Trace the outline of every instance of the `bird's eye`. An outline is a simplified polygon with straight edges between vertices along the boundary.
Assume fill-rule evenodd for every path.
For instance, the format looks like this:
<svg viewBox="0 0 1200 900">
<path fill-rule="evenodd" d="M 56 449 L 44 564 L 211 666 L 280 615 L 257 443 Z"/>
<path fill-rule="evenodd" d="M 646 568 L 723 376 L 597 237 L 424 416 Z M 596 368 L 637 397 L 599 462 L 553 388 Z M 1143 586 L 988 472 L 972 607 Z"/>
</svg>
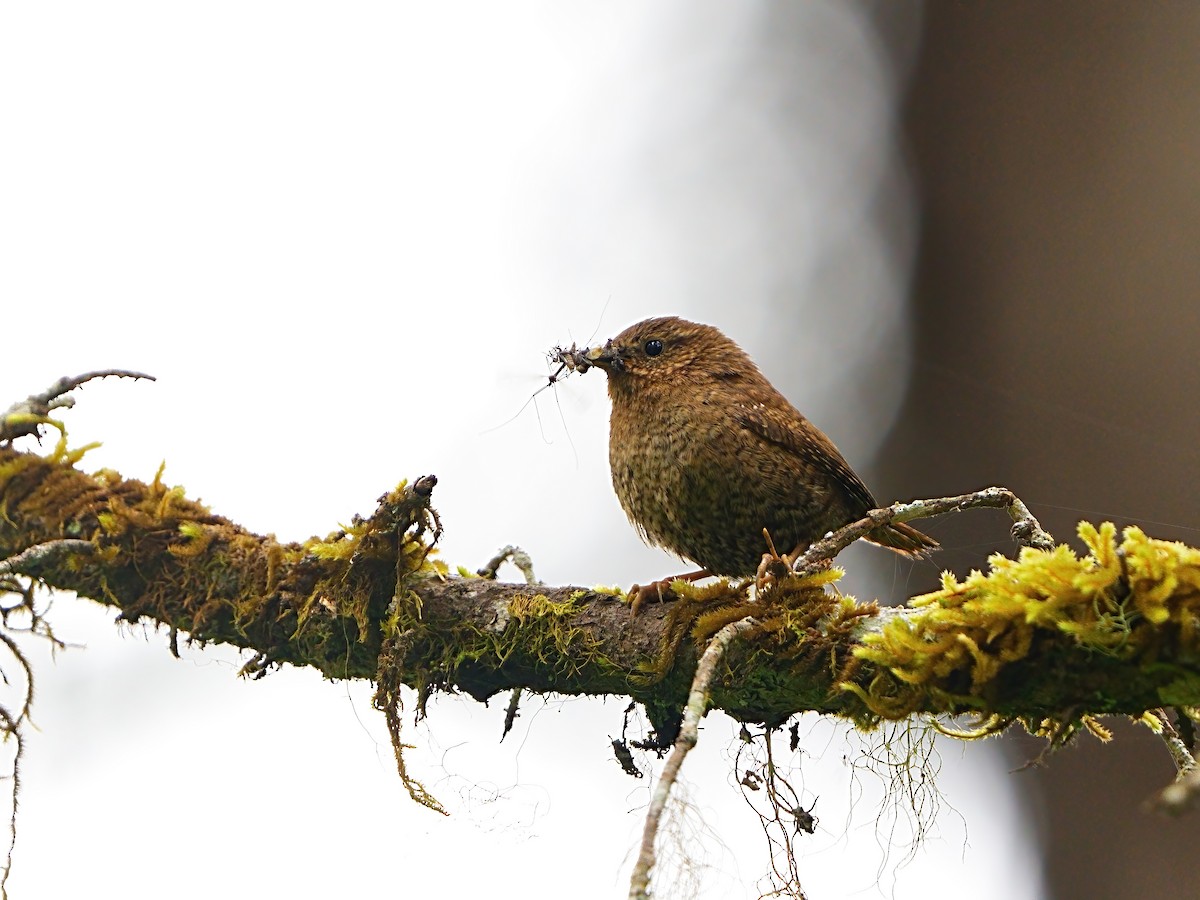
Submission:
<svg viewBox="0 0 1200 900">
<path fill-rule="evenodd" d="M 644 344 L 644 351 L 648 357 L 654 357 L 660 355 L 663 350 L 663 344 L 661 340 L 653 339 Z"/>
</svg>

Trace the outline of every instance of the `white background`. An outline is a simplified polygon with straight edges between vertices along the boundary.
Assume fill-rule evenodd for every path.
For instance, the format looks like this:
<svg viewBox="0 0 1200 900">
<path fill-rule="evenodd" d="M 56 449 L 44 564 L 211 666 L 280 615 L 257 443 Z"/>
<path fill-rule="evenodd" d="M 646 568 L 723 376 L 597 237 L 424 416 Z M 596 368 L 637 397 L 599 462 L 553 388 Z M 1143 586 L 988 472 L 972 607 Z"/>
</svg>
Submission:
<svg viewBox="0 0 1200 900">
<path fill-rule="evenodd" d="M 373 3 L 112 3 L 6 4 L 0 11 L 0 292 L 4 337 L 0 406 L 88 368 L 121 367 L 153 372 L 158 383 L 95 382 L 66 417 L 74 444 L 103 440 L 82 465 L 149 479 L 164 459 L 167 479 L 247 527 L 292 541 L 333 530 L 401 479 L 436 472 L 446 561 L 475 568 L 505 543 L 526 547 L 547 583 L 626 584 L 679 571 L 679 562 L 639 544 L 608 487 L 603 376 L 569 380 L 517 414 L 545 377 L 545 352 L 555 344 L 604 338 L 647 315 L 678 313 L 722 326 L 864 471 L 903 394 L 908 341 L 904 304 L 916 217 L 892 119 L 918 23 L 914 8 L 895 17 L 910 42 L 886 52 L 856 5 Z M 622 774 L 607 744 L 621 730 L 622 700 L 527 698 L 514 733 L 499 745 L 504 702 L 441 697 L 412 738 L 411 768 L 454 813 L 442 819 L 407 800 L 367 684 L 332 684 L 291 668 L 254 683 L 238 680 L 239 655 L 220 647 L 170 657 L 164 632 L 112 625 L 110 610 L 60 595 L 51 614 L 61 636 L 84 647 L 50 657 L 35 646 L 39 695 L 24 769 L 12 897 L 156 896 L 623 896 L 650 784 Z M 798 848 L 810 898 L 972 896 L 1034 899 L 1041 892 L 1034 838 L 993 748 L 939 743 L 944 808 L 910 860 L 906 819 L 878 801 L 885 778 L 862 771 L 865 746 L 844 727 L 805 718 L 798 781 L 821 824 Z M 730 774 L 737 726 L 713 714 L 685 771 L 692 810 L 676 817 L 698 887 L 662 866 L 656 896 L 757 897 L 768 865 L 761 835 Z M 916 574 L 857 547 L 846 560 L 884 576 L 847 582 L 853 593 L 901 594 Z"/>
</svg>

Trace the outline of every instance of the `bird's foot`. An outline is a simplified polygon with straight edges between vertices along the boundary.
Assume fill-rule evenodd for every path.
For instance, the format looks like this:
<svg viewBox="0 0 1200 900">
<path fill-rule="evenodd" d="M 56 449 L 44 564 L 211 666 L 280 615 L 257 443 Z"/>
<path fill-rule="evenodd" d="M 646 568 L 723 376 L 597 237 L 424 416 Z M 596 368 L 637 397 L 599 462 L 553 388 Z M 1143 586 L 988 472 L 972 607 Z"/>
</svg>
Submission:
<svg viewBox="0 0 1200 900">
<path fill-rule="evenodd" d="M 787 555 L 780 555 L 773 553 L 765 553 L 755 575 L 755 588 L 756 596 L 763 596 L 768 591 L 791 573 L 794 557 Z"/>
<path fill-rule="evenodd" d="M 644 604 L 648 602 L 669 602 L 678 598 L 671 586 L 673 582 L 678 581 L 692 582 L 712 575 L 706 568 L 696 571 L 656 581 L 644 586 L 634 584 L 627 593 L 630 599 L 630 618 L 636 617 Z"/>
<path fill-rule="evenodd" d="M 628 593 L 630 600 L 630 618 L 636 617 L 644 604 L 648 602 L 667 602 L 676 598 L 670 587 L 671 579 L 663 579 L 644 586 L 635 584 L 630 589 Z"/>
<path fill-rule="evenodd" d="M 764 528 L 763 532 L 769 551 L 763 555 L 755 576 L 755 587 L 756 595 L 760 596 L 767 590 L 776 584 L 789 573 L 797 555 L 779 554 L 771 537 L 768 530 Z"/>
</svg>

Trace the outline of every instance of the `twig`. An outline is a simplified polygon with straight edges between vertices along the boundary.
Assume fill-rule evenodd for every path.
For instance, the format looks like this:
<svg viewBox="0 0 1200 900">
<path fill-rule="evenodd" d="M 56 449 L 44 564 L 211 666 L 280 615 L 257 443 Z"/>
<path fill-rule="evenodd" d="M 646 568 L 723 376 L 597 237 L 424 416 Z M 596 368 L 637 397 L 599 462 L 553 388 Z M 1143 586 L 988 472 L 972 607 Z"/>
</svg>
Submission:
<svg viewBox="0 0 1200 900">
<path fill-rule="evenodd" d="M 1022 501 L 1010 490 L 1000 487 L 991 487 L 970 494 L 893 504 L 889 507 L 871 510 L 862 518 L 845 526 L 815 542 L 794 562 L 793 569 L 801 575 L 814 572 L 848 546 L 868 533 L 888 524 L 905 522 L 973 508 L 1002 508 L 1007 510 L 1014 522 L 1012 536 L 1020 545 L 1042 550 L 1052 550 L 1055 545 L 1053 538 L 1041 526 Z"/>
<path fill-rule="evenodd" d="M 496 578 L 498 568 L 506 561 L 511 561 L 523 574 L 527 583 L 531 585 L 540 584 L 534 574 L 532 560 L 528 553 L 515 545 L 508 545 L 499 550 L 496 555 L 477 571 L 478 576 L 492 580 Z"/>
<path fill-rule="evenodd" d="M 737 636 L 758 624 L 751 616 L 722 627 L 712 639 L 699 660 L 690 690 L 680 730 L 662 773 L 654 789 L 647 814 L 638 858 L 631 877 L 629 900 L 648 900 L 650 873 L 656 861 L 654 845 L 662 814 L 685 757 L 698 742 L 698 724 L 707 711 L 709 700 L 709 689 L 719 663 L 730 645 Z"/>
<path fill-rule="evenodd" d="M 74 407 L 75 399 L 64 395 L 92 380 L 109 377 L 125 377 L 155 381 L 154 376 L 128 370 L 108 369 L 94 371 L 75 376 L 65 376 L 59 379 L 43 392 L 31 395 L 24 400 L 13 404 L 0 418 L 0 443 L 10 442 L 20 437 L 39 434 L 40 426 L 47 423 L 47 417 L 53 409 Z"/>
<path fill-rule="evenodd" d="M 1185 776 L 1198 766 L 1196 760 L 1176 734 L 1168 734 L 1164 730 L 1163 739 L 1174 762 L 1179 776 Z"/>
<path fill-rule="evenodd" d="M 21 767 L 24 751 L 24 725 L 31 721 L 30 715 L 34 697 L 34 678 L 32 665 L 18 643 L 10 634 L 10 614 L 23 609 L 30 617 L 30 625 L 24 630 L 47 638 L 54 647 L 64 647 L 33 605 L 33 585 L 41 567 L 66 553 L 90 553 L 95 548 L 91 541 L 64 539 L 37 544 L 0 561 L 0 576 L 28 576 L 31 580 L 30 586 L 22 586 L 14 579 L 0 577 L 0 593 L 9 592 L 22 596 L 21 604 L 0 607 L 0 619 L 4 628 L 0 632 L 0 647 L 7 649 L 24 674 L 25 686 L 22 703 L 16 714 L 0 704 L 0 739 L 13 738 L 15 745 L 11 768 L 11 806 L 8 848 L 0 864 L 0 900 L 7 900 L 7 882 L 12 870 L 14 850 L 17 836 L 17 817 L 20 792 Z M 0 677 L 8 684 L 8 676 L 0 669 Z"/>
<path fill-rule="evenodd" d="M 1168 717 L 1165 710 L 1155 712 L 1163 726 L 1160 734 L 1177 769 L 1177 777 L 1175 781 L 1157 793 L 1151 800 L 1151 805 L 1166 813 L 1178 815 L 1190 809 L 1200 795 L 1200 769 L 1195 758 Z"/>
<path fill-rule="evenodd" d="M 532 560 L 528 553 L 515 545 L 507 545 L 499 550 L 484 566 L 477 570 L 479 577 L 495 581 L 498 569 L 505 561 L 511 561 L 523 574 L 528 585 L 539 584 L 534 574 Z M 515 687 L 511 692 L 506 711 L 501 739 L 501 743 L 515 724 L 522 692 L 522 687 Z"/>
<path fill-rule="evenodd" d="M 91 542 L 83 540 L 64 539 L 45 542 L 29 547 L 20 553 L 0 561 L 0 574 L 36 575 L 37 568 L 60 554 L 69 552 L 80 553 L 89 553 L 96 548 Z"/>
<path fill-rule="evenodd" d="M 0 865 L 0 900 L 8 900 L 7 883 L 12 870 L 17 833 L 18 798 L 20 794 L 21 764 L 24 753 L 24 742 L 21 724 L 29 718 L 26 714 L 16 720 L 6 708 L 0 707 L 0 731 L 6 739 L 11 736 L 15 743 L 11 775 L 11 810 L 9 822 L 9 838 L 8 847 L 3 861 Z"/>
<path fill-rule="evenodd" d="M 1165 709 L 1159 709 L 1154 712 L 1155 717 L 1159 720 L 1161 727 L 1160 735 L 1165 743 L 1177 770 L 1177 775 L 1181 777 L 1186 775 L 1197 766 L 1197 762 L 1192 753 L 1182 738 Z"/>
<path fill-rule="evenodd" d="M 505 717 L 502 734 L 500 740 L 502 742 L 512 728 L 518 715 L 519 704 L 522 693 L 522 688 L 517 687 L 512 689 L 506 709 Z"/>
</svg>

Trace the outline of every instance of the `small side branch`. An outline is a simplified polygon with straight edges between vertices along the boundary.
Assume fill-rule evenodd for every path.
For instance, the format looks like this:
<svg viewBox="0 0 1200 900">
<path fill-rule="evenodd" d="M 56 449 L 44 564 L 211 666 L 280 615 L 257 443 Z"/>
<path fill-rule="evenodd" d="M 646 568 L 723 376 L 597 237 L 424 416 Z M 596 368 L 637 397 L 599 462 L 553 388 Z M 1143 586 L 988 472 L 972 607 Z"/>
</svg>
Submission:
<svg viewBox="0 0 1200 900">
<path fill-rule="evenodd" d="M 47 638 L 55 648 L 63 646 L 33 603 L 38 574 L 46 567 L 61 564 L 63 555 L 72 554 L 90 556 L 94 547 L 90 542 L 78 540 L 53 540 L 37 544 L 0 561 L 0 651 L 6 649 L 23 676 L 24 686 L 19 707 L 10 710 L 6 700 L 0 703 L 0 739 L 6 741 L 11 737 L 14 745 L 10 772 L 5 775 L 11 786 L 11 805 L 8 846 L 0 863 L 0 900 L 7 899 L 7 882 L 13 865 L 13 855 L 17 834 L 17 814 L 24 746 L 24 726 L 29 723 L 34 694 L 34 677 L 32 665 L 13 634 L 20 632 Z M 6 685 L 14 685 L 20 682 L 0 665 L 0 679 Z M 18 599 L 15 603 L 7 602 L 10 594 Z M 24 620 L 25 624 L 18 624 L 16 620 Z M 26 576 L 27 583 L 18 576 Z"/>
<path fill-rule="evenodd" d="M 887 524 L 906 522 L 974 508 L 999 508 L 1007 510 L 1014 523 L 1012 530 L 1013 539 L 1022 546 L 1043 550 L 1054 550 L 1055 543 L 1051 535 L 1043 529 L 1022 501 L 1009 489 L 998 487 L 991 487 L 976 492 L 955 496 L 893 504 L 892 506 L 869 511 L 863 518 L 851 523 L 813 543 L 793 564 L 794 571 L 803 575 L 817 571 L 844 549 L 865 535 Z"/>
<path fill-rule="evenodd" d="M 1156 714 L 1162 724 L 1161 735 L 1176 767 L 1177 777 L 1175 781 L 1157 793 L 1151 800 L 1151 804 L 1162 812 L 1178 816 L 1193 807 L 1200 796 L 1200 768 L 1194 755 L 1172 723 L 1165 710 L 1159 710 Z M 1190 722 L 1185 712 L 1180 711 L 1181 721 Z"/>
<path fill-rule="evenodd" d="M 494 580 L 497 576 L 498 569 L 504 562 L 510 562 L 521 571 L 527 584 L 535 585 L 540 583 L 534 574 L 531 556 L 521 548 L 514 545 L 508 545 L 499 550 L 484 566 L 477 570 L 477 575 L 484 578 Z"/>
<path fill-rule="evenodd" d="M 60 378 L 44 391 L 13 404 L 0 418 L 0 443 L 9 443 L 20 437 L 40 434 L 40 427 L 48 422 L 49 413 L 56 409 L 74 407 L 75 399 L 64 395 L 90 381 L 110 377 L 124 377 L 153 381 L 155 377 L 142 373 L 118 369 L 106 369 Z"/>
<path fill-rule="evenodd" d="M 42 566 L 51 562 L 57 562 L 60 555 L 68 553 L 89 554 L 95 549 L 91 541 L 64 539 L 45 542 L 32 546 L 17 554 L 6 559 L 0 560 L 0 575 L 19 575 L 36 576 Z"/>
<path fill-rule="evenodd" d="M 679 734 L 659 780 L 655 787 L 647 813 L 639 855 L 631 877 L 629 900 L 648 900 L 650 873 L 656 861 L 655 844 L 662 814 L 685 757 L 697 744 L 699 723 L 707 711 L 710 698 L 710 687 L 719 664 L 731 643 L 741 634 L 758 624 L 753 618 L 748 617 L 724 626 L 711 640 L 700 659 L 692 683 Z"/>
<path fill-rule="evenodd" d="M 482 567 L 478 569 L 476 574 L 485 579 L 495 580 L 499 567 L 508 560 L 521 571 L 528 586 L 540 584 L 534 573 L 531 556 L 519 546 L 507 545 L 502 548 Z M 522 693 L 522 687 L 516 687 L 511 690 L 500 741 L 503 741 L 512 728 L 518 715 L 519 705 Z"/>
</svg>

